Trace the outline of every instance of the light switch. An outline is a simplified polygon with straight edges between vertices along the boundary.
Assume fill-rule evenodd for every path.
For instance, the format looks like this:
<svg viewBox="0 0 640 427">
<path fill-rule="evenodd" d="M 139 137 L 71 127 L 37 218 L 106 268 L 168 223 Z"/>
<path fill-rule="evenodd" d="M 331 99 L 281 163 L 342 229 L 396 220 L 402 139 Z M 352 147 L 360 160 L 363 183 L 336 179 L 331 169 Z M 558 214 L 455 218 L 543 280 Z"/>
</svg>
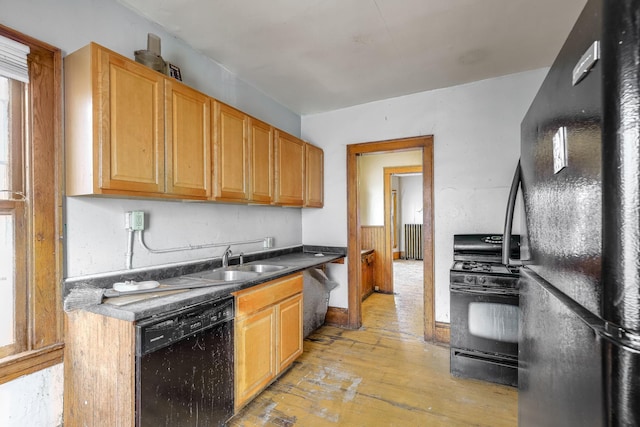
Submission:
<svg viewBox="0 0 640 427">
<path fill-rule="evenodd" d="M 559 128 L 555 135 L 553 137 L 553 158 L 554 174 L 559 173 L 562 169 L 566 167 L 568 163 L 567 142 L 567 130 L 564 126 Z"/>
</svg>

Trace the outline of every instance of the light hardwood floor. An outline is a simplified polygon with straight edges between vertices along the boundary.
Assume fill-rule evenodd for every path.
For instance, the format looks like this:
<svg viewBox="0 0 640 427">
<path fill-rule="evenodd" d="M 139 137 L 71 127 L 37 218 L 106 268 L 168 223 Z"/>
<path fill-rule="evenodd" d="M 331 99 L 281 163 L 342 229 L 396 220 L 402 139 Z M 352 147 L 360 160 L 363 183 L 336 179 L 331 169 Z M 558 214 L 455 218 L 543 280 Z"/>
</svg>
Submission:
<svg viewBox="0 0 640 427">
<path fill-rule="evenodd" d="M 304 343 L 304 353 L 284 375 L 242 410 L 228 425 L 235 427 L 274 426 L 487 426 L 517 426 L 517 389 L 473 380 L 454 378 L 449 373 L 449 348 L 423 342 L 422 333 L 422 289 L 412 280 L 401 282 L 394 280 L 396 295 L 373 294 L 363 302 L 363 327 L 357 331 L 325 326 L 316 331 Z M 393 268 L 402 268 L 396 263 Z"/>
</svg>

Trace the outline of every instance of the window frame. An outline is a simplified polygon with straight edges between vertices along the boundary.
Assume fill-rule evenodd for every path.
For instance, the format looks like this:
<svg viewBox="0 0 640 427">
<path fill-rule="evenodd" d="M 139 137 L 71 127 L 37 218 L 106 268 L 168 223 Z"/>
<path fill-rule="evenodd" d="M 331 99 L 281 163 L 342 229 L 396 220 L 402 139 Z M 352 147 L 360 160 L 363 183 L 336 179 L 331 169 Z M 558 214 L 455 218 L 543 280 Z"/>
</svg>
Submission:
<svg viewBox="0 0 640 427">
<path fill-rule="evenodd" d="M 25 201 L 22 206 L 25 211 L 23 228 L 27 235 L 22 252 L 26 256 L 25 271 L 26 287 L 17 291 L 24 296 L 24 303 L 20 303 L 18 309 L 23 311 L 22 322 L 23 334 L 20 340 L 18 352 L 0 359 L 0 384 L 62 362 L 63 358 L 63 323 L 61 295 L 63 249 L 62 244 L 62 145 L 62 57 L 59 49 L 1 25 L 0 34 L 30 47 L 31 51 L 28 57 L 30 82 L 25 94 L 26 116 L 26 133 L 24 155 L 25 172 L 24 185 Z M 1 207 L 9 208 L 6 203 Z"/>
</svg>

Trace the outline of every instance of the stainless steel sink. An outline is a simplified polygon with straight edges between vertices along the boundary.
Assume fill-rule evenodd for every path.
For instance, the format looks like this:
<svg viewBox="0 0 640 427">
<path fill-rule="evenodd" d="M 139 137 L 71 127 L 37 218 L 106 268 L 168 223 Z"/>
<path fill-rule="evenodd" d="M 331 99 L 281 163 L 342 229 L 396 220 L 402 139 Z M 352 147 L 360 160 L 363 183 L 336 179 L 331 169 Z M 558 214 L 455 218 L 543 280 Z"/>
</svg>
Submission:
<svg viewBox="0 0 640 427">
<path fill-rule="evenodd" d="M 266 273 L 277 272 L 288 267 L 279 265 L 261 264 L 245 264 L 247 265 L 237 266 L 238 270 L 249 272 L 262 273 Z"/>
<path fill-rule="evenodd" d="M 236 282 L 240 282 L 253 279 L 261 275 L 276 272 L 287 268 L 286 266 L 267 264 L 246 264 L 244 265 L 236 265 L 229 267 L 208 271 L 201 272 L 188 275 L 187 278 L 214 281 L 225 283 Z"/>
<path fill-rule="evenodd" d="M 236 281 L 240 281 L 252 279 L 256 277 L 259 273 L 252 271 L 226 270 L 213 270 L 215 271 L 204 272 L 197 275 L 197 277 L 204 279 L 211 280 L 216 280 L 228 282 Z"/>
</svg>

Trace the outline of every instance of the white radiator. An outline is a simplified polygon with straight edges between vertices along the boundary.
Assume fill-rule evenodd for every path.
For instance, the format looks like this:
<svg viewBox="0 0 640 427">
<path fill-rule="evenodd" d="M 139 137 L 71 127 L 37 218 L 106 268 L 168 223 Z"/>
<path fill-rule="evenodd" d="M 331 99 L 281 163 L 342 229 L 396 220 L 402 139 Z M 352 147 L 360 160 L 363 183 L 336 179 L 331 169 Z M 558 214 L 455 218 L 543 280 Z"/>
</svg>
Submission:
<svg viewBox="0 0 640 427">
<path fill-rule="evenodd" d="M 423 260 L 423 243 L 422 224 L 405 224 L 404 228 L 405 234 L 405 259 Z"/>
</svg>

